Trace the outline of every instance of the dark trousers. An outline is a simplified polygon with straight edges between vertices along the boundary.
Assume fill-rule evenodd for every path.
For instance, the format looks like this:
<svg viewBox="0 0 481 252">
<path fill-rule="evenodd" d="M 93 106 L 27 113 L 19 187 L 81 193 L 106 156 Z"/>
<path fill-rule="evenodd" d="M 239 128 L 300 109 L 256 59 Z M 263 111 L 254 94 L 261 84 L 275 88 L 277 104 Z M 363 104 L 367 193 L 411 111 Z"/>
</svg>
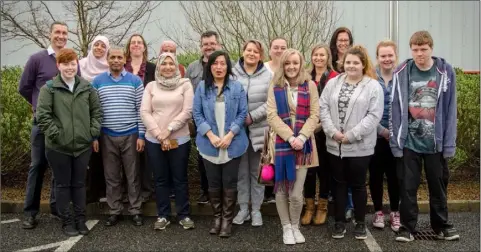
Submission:
<svg viewBox="0 0 481 252">
<path fill-rule="evenodd" d="M 447 193 L 447 186 L 448 174 L 446 174 L 447 164 L 441 153 L 429 154 L 421 154 L 405 148 L 403 152 L 403 157 L 398 159 L 398 176 L 400 183 L 401 200 L 400 209 L 400 218 L 402 226 L 410 232 L 415 232 L 417 224 L 419 210 L 417 202 L 417 194 L 421 178 L 421 170 L 423 166 L 428 185 L 430 210 L 430 219 L 431 227 L 436 233 L 443 229 L 452 227 L 448 222 Z"/>
<path fill-rule="evenodd" d="M 73 224 L 73 221 L 80 222 L 85 222 L 86 196 L 85 182 L 88 165 L 91 153 L 91 148 L 76 157 L 68 155 L 52 150 L 47 149 L 46 153 L 48 161 L 53 171 L 56 181 L 55 193 L 56 195 L 57 203 L 56 203 L 59 216 L 61 217 L 64 225 Z M 73 205 L 74 217 L 71 215 L 70 208 L 70 201 Z"/>
<path fill-rule="evenodd" d="M 106 187 L 105 180 L 103 163 L 101 153 L 102 151 L 99 147 L 99 153 L 92 152 L 88 166 L 86 183 L 87 199 L 87 203 L 98 202 L 100 198 L 106 197 Z"/>
<path fill-rule="evenodd" d="M 387 140 L 383 138 L 378 138 L 375 148 L 375 153 L 371 161 L 369 168 L 369 183 L 371 196 L 374 206 L 375 211 L 382 211 L 383 189 L 384 174 L 386 174 L 390 206 L 391 211 L 399 211 L 399 184 L 396 172 L 396 162 L 394 157 L 392 154 L 391 149 Z"/>
<path fill-rule="evenodd" d="M 326 140 L 325 132 L 321 131 L 315 134 L 315 138 L 319 160 L 319 166 L 314 168 L 308 169 L 304 186 L 304 198 L 315 198 L 316 190 L 316 176 L 319 180 L 320 187 L 319 190 L 319 198 L 327 199 L 329 195 L 330 184 L 331 180 L 330 169 L 328 165 L 328 154 L 325 142 Z"/>
<path fill-rule="evenodd" d="M 335 216 L 335 222 L 343 222 L 345 219 L 345 210 L 347 201 L 348 187 L 350 187 L 352 191 L 352 195 L 355 211 L 355 219 L 357 223 L 363 223 L 365 219 L 367 199 L 366 184 L 366 178 L 367 172 L 371 158 L 371 156 L 357 157 L 347 157 L 341 158 L 335 155 L 329 154 L 329 162 L 331 170 L 333 174 L 336 185 Z"/>
<path fill-rule="evenodd" d="M 173 183 L 175 190 L 175 202 L 177 215 L 180 220 L 188 216 L 189 216 L 189 206 L 188 176 L 187 172 L 190 149 L 190 141 L 179 146 L 178 148 L 167 151 L 162 151 L 160 144 L 157 144 L 146 141 L 146 145 L 149 163 L 152 168 L 155 182 L 155 187 L 157 211 L 158 217 L 163 218 L 161 217 L 167 218 L 171 215 L 170 188 L 169 178 L 172 177 Z"/>
<path fill-rule="evenodd" d="M 147 154 L 148 151 L 145 148 L 144 152 L 140 153 L 139 154 L 139 168 L 140 172 L 141 192 L 141 197 L 147 199 L 151 196 L 154 190 L 154 183 L 153 176 L 152 167 L 153 166 L 149 165 Z"/>
<path fill-rule="evenodd" d="M 24 212 L 25 216 L 30 216 L 35 217 L 39 213 L 41 194 L 44 176 L 46 170 L 48 166 L 47 159 L 45 153 L 45 136 L 37 125 L 35 119 L 32 127 L 30 139 L 31 145 L 31 164 L 29 169 L 26 190 L 26 195 L 24 205 Z M 50 209 L 52 214 L 57 214 L 55 192 L 55 183 L 54 176 L 52 173 L 50 192 Z"/>
<path fill-rule="evenodd" d="M 224 164 L 214 164 L 207 160 L 203 159 L 204 164 L 206 168 L 206 172 L 208 180 L 209 185 L 209 189 L 214 190 L 230 189 L 237 190 L 238 172 L 240 164 L 241 159 L 240 157 L 231 160 Z"/>
<path fill-rule="evenodd" d="M 110 136 L 102 133 L 100 139 L 100 148 L 102 148 L 102 156 L 104 168 L 104 174 L 106 181 L 106 191 L 107 203 L 110 209 L 110 214 L 115 215 L 121 215 L 124 206 L 122 200 L 121 167 L 123 167 L 125 172 L 125 177 L 127 181 L 128 195 L 128 199 L 130 204 L 129 211 L 131 215 L 136 215 L 141 214 L 141 207 L 142 203 L 140 199 L 140 182 L 138 160 L 138 153 L 136 150 L 136 146 L 138 135 L 134 134 L 127 136 Z"/>
</svg>

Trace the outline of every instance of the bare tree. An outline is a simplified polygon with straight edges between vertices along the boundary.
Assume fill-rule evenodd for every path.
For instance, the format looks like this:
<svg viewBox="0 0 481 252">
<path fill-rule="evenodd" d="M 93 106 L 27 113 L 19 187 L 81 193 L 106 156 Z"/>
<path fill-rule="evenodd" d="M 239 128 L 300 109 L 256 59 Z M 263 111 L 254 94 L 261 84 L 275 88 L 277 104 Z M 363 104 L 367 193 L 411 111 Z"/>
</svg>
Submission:
<svg viewBox="0 0 481 252">
<path fill-rule="evenodd" d="M 146 25 L 150 22 L 152 12 L 162 2 L 158 1 L 131 1 L 127 2 L 115 1 L 64 1 L 60 2 L 52 1 L 1 1 L 1 26 L 2 40 L 6 41 L 11 40 L 18 41 L 22 43 L 17 50 L 33 43 L 42 48 L 46 48 L 50 45 L 49 36 L 50 24 L 55 21 L 63 21 L 69 24 L 74 24 L 74 27 L 69 27 L 69 33 L 75 36 L 69 36 L 69 41 L 72 42 L 74 48 L 84 57 L 88 54 L 88 46 L 97 35 L 103 35 L 108 37 L 111 43 L 120 44 L 129 36 L 134 33 L 142 33 Z"/>
<path fill-rule="evenodd" d="M 182 1 L 180 4 L 186 18 L 193 32 L 199 34 L 207 30 L 217 31 L 225 49 L 232 53 L 239 55 L 244 41 L 248 39 L 257 39 L 268 45 L 271 39 L 281 36 L 287 39 L 290 47 L 295 48 L 306 54 L 315 43 L 328 42 L 329 37 L 338 18 L 332 1 L 198 1 L 186 2 Z M 169 31 L 162 27 L 159 27 L 165 36 L 185 47 L 191 48 L 194 40 L 197 47 L 199 38 L 193 38 L 187 34 L 179 34 L 178 28 L 173 31 Z"/>
</svg>

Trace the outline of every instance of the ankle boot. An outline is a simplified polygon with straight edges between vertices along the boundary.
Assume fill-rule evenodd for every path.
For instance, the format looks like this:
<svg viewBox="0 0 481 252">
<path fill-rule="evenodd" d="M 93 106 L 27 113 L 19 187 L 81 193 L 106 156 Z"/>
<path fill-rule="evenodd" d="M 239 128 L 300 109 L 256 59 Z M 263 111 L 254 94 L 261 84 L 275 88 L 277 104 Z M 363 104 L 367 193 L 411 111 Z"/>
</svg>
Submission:
<svg viewBox="0 0 481 252">
<path fill-rule="evenodd" d="M 222 200 L 223 198 L 222 206 L 223 212 L 222 216 L 221 229 L 219 235 L 221 237 L 230 237 L 231 235 L 232 222 L 234 217 L 234 215 L 237 199 L 237 190 L 235 189 L 224 189 L 223 191 L 223 195 Z"/>
<path fill-rule="evenodd" d="M 212 226 L 209 232 L 211 234 L 217 234 L 220 232 L 222 219 L 222 192 L 220 188 L 218 189 L 209 189 L 209 195 L 211 206 L 213 211 L 213 215 L 214 217 L 212 222 Z"/>
<path fill-rule="evenodd" d="M 325 223 L 327 218 L 328 210 L 328 201 L 329 200 L 320 198 L 318 202 L 316 213 L 313 223 L 315 225 L 320 225 Z"/>
<path fill-rule="evenodd" d="M 310 198 L 306 198 L 306 206 L 304 214 L 302 217 L 301 222 L 302 225 L 308 225 L 311 223 L 314 213 L 315 210 L 314 199 Z"/>
</svg>

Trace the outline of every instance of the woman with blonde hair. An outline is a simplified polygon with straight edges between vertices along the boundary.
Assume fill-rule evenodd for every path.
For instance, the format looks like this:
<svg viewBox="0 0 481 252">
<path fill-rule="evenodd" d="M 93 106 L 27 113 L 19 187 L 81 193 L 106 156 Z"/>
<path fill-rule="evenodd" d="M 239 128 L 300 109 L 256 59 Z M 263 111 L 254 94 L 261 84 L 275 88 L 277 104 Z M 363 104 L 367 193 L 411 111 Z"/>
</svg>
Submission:
<svg viewBox="0 0 481 252">
<path fill-rule="evenodd" d="M 359 45 L 351 48 L 347 51 L 343 61 L 345 72 L 329 81 L 320 98 L 321 124 L 326 136 L 326 146 L 329 153 L 329 162 L 336 186 L 335 213 L 335 227 L 332 233 L 333 238 L 343 238 L 346 231 L 344 220 L 344 211 L 346 204 L 348 186 L 352 191 L 356 224 L 354 232 L 356 239 L 367 239 L 366 231 L 365 218 L 367 200 L 366 185 L 366 176 L 370 161 L 373 154 L 377 136 L 376 128 L 380 121 L 383 111 L 384 95 L 374 71 L 365 48 Z"/>
<path fill-rule="evenodd" d="M 326 140 L 326 136 L 322 129 L 322 125 L 319 124 L 315 132 L 315 139 L 317 147 L 317 151 L 319 156 L 319 165 L 313 169 L 309 169 L 306 178 L 304 186 L 304 194 L 306 206 L 301 222 L 302 225 L 308 225 L 312 223 L 315 225 L 320 225 L 325 223 L 327 219 L 328 201 L 330 186 L 331 176 L 327 162 L 328 155 L 325 144 Z M 333 69 L 332 62 L 332 56 L 328 45 L 315 45 L 311 52 L 311 62 L 312 64 L 310 72 L 313 80 L 316 83 L 319 96 L 321 95 L 327 82 L 339 74 Z M 316 184 L 316 176 L 319 180 L 319 199 L 317 205 L 317 209 L 315 212 Z"/>
<path fill-rule="evenodd" d="M 305 239 L 298 228 L 303 204 L 303 197 L 302 193 L 307 172 L 307 168 L 319 166 L 316 145 L 314 139 L 314 133 L 319 121 L 319 98 L 316 85 L 311 79 L 310 75 L 304 69 L 304 59 L 300 52 L 294 49 L 287 49 L 280 58 L 280 68 L 275 72 L 273 80 L 268 90 L 267 113 L 267 120 L 275 135 L 274 140 L 274 152 L 275 180 L 274 191 L 276 195 L 276 205 L 283 229 L 283 244 L 305 243 Z"/>
<path fill-rule="evenodd" d="M 385 225 L 384 216 L 382 211 L 383 191 L 383 186 L 384 174 L 386 174 L 390 207 L 391 212 L 389 216 L 390 226 L 393 231 L 397 232 L 400 227 L 399 198 L 399 185 L 396 173 L 396 163 L 389 144 L 389 119 L 390 99 L 392 88 L 393 71 L 397 65 L 397 47 L 394 41 L 386 40 L 378 43 L 376 50 L 377 66 L 376 70 L 378 83 L 379 82 L 384 94 L 384 108 L 382 118 L 380 122 L 377 126 L 377 141 L 373 158 L 369 167 L 369 184 L 372 201 L 374 205 L 375 213 L 372 219 L 373 226 L 377 228 L 383 229 Z"/>
</svg>

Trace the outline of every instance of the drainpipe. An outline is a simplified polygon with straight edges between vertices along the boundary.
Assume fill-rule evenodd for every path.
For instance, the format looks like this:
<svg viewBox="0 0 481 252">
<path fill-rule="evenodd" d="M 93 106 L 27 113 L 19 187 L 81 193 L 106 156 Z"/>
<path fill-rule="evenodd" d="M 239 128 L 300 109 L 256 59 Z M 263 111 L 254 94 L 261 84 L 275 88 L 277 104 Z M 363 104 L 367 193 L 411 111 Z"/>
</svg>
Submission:
<svg viewBox="0 0 481 252">
<path fill-rule="evenodd" d="M 399 24 L 399 8 L 398 1 L 389 1 L 389 36 L 392 41 L 396 42 L 396 44 L 399 44 Z"/>
</svg>

